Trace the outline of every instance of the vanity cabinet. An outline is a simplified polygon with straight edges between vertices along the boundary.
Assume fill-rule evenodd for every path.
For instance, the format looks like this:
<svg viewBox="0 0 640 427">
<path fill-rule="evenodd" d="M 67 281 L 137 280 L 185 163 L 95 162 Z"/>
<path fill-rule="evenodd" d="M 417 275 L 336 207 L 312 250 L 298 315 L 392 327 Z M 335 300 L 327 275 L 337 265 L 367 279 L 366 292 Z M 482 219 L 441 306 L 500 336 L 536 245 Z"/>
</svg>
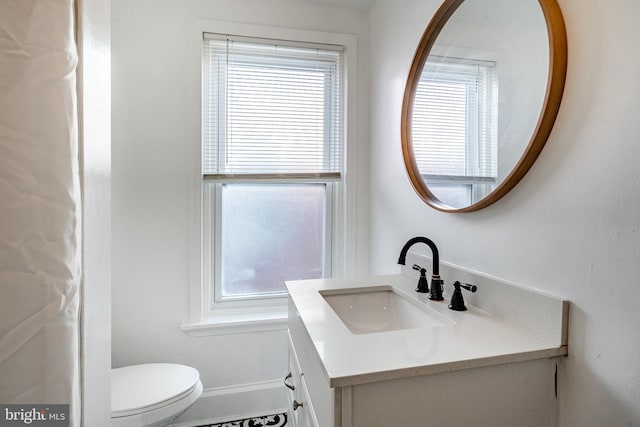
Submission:
<svg viewBox="0 0 640 427">
<path fill-rule="evenodd" d="M 366 374 L 353 377 L 329 378 L 319 353 L 326 352 L 348 359 L 351 355 L 338 348 L 324 348 L 314 344 L 294 304 L 289 301 L 289 364 L 292 375 L 285 382 L 293 386 L 294 390 L 289 390 L 290 420 L 291 426 L 354 427 L 391 426 L 395 427 L 436 426 L 474 426 L 511 427 L 515 426 L 550 427 L 557 425 L 557 399 L 555 393 L 556 359 L 551 357 L 521 361 L 490 366 L 468 368 L 425 375 L 412 375 L 411 371 Z M 378 354 L 372 353 L 367 356 L 375 359 Z M 294 408 L 294 401 L 301 405 Z"/>
</svg>

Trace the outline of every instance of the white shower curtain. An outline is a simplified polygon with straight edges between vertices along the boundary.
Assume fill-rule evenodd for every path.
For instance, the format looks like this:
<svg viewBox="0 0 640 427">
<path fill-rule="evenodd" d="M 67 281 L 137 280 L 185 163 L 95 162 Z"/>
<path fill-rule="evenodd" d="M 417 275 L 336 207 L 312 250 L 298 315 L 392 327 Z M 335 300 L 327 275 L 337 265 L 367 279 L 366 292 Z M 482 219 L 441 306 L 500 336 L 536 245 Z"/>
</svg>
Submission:
<svg viewBox="0 0 640 427">
<path fill-rule="evenodd" d="M 76 78 L 77 53 L 74 26 L 74 0 L 0 0 L 0 404 L 71 404 L 71 425 L 79 425 L 79 292 L 81 280 L 81 206 L 79 177 Z"/>
</svg>

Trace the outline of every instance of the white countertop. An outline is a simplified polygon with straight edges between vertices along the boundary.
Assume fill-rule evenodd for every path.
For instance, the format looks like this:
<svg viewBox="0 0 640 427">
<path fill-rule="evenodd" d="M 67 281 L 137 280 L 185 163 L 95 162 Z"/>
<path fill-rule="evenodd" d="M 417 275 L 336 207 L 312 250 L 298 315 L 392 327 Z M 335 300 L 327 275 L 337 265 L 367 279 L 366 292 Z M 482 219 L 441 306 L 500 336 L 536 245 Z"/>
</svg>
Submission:
<svg viewBox="0 0 640 427">
<path fill-rule="evenodd" d="M 438 302 L 427 300 L 427 294 L 415 293 L 416 278 L 399 274 L 358 279 L 329 279 L 290 281 L 286 283 L 292 304 L 297 312 L 289 315 L 299 317 L 321 361 L 331 387 L 338 387 L 391 379 L 401 378 L 566 355 L 566 333 L 544 333 L 534 326 L 530 327 L 482 310 L 467 303 L 468 311 L 459 312 L 448 309 L 449 295 L 445 293 L 445 301 Z M 390 284 L 395 290 L 441 314 L 453 321 L 436 328 L 430 327 L 365 334 L 353 334 L 319 293 L 324 290 L 377 286 Z M 531 292 L 536 301 L 549 299 L 549 304 L 537 304 L 536 309 L 559 311 L 563 313 L 548 313 L 552 317 L 566 323 L 568 302 Z M 566 324 L 559 324 L 558 331 L 566 331 Z M 545 318 L 547 313 L 537 313 Z M 529 291 L 518 289 L 521 294 Z M 464 291 L 465 298 L 470 294 Z M 478 294 L 484 290 L 479 287 Z"/>
</svg>

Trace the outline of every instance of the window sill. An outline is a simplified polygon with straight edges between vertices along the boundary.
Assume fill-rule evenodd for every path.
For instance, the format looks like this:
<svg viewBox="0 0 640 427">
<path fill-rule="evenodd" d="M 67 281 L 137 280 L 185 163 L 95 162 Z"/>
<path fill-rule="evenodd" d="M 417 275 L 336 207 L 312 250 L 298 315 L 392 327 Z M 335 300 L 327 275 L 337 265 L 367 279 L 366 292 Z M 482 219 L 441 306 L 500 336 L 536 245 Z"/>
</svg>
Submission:
<svg viewBox="0 0 640 427">
<path fill-rule="evenodd" d="M 287 330 L 287 306 L 274 307 L 257 309 L 223 309 L 215 311 L 211 313 L 198 322 L 185 324 L 181 324 L 181 330 L 192 337 L 201 337 L 221 335 L 282 330 Z"/>
</svg>

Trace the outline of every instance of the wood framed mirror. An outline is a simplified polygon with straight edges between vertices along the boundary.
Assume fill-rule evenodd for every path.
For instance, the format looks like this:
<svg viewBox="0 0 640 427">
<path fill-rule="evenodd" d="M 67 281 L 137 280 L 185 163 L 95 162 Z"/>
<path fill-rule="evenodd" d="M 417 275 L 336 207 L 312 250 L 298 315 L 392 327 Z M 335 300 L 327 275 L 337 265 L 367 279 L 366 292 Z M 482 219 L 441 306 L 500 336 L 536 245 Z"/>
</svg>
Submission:
<svg viewBox="0 0 640 427">
<path fill-rule="evenodd" d="M 425 202 L 437 210 L 448 212 L 471 212 L 491 205 L 508 193 L 530 169 L 546 143 L 559 109 L 564 88 L 567 62 L 566 34 L 562 14 L 556 0 L 445 0 L 428 25 L 419 43 L 409 73 L 402 106 L 401 135 L 404 162 L 414 189 Z"/>
</svg>

